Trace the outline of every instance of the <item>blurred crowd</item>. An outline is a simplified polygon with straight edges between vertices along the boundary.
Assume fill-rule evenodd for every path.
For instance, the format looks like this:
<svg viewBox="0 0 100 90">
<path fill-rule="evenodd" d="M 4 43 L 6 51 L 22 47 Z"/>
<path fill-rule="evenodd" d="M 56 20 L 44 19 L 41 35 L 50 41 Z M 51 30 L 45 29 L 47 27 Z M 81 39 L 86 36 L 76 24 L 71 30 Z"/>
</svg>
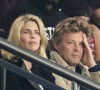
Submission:
<svg viewBox="0 0 100 90">
<path fill-rule="evenodd" d="M 99 28 L 100 26 L 99 22 L 100 20 L 100 0 L 1 0 L 0 3 L 0 25 L 1 31 L 2 33 L 2 29 L 3 29 L 6 35 L 2 34 L 4 36 L 2 37 L 7 37 L 9 32 L 9 29 L 14 19 L 21 15 L 26 13 L 30 13 L 38 16 L 42 19 L 45 25 L 45 31 L 47 32 L 47 36 L 48 40 L 50 39 L 54 30 L 55 26 L 59 21 L 64 19 L 65 18 L 76 16 L 87 16 L 90 20 L 90 22 L 96 24 Z"/>
</svg>

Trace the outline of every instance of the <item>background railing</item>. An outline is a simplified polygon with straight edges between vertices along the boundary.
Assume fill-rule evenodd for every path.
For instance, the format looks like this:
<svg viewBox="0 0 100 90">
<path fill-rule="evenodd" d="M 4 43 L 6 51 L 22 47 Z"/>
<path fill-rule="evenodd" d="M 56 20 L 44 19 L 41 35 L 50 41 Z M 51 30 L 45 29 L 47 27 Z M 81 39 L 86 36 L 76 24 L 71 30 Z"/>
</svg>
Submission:
<svg viewBox="0 0 100 90">
<path fill-rule="evenodd" d="M 6 50 L 23 58 L 27 60 L 28 60 L 33 63 L 33 62 L 37 62 L 35 63 L 38 64 L 44 67 L 45 68 L 47 68 L 53 72 L 66 78 L 70 80 L 75 81 L 81 85 L 86 87 L 90 89 L 99 90 L 100 90 L 100 84 L 93 81 L 88 78 L 87 78 L 83 76 L 68 69 L 65 69 L 65 68 L 61 66 L 56 64 L 57 63 L 52 62 L 52 60 L 48 60 L 44 58 L 38 56 L 33 53 L 22 48 L 12 44 L 4 39 L 2 38 L 0 38 L 0 46 L 1 48 Z M 59 90 L 57 89 L 51 89 L 54 90 Z M 11 66 L 10 64 L 8 67 Z"/>
<path fill-rule="evenodd" d="M 47 87 L 45 88 L 49 88 L 49 90 L 64 90 L 64 89 L 59 87 L 52 83 L 47 80 L 44 79 L 34 74 L 30 74 L 30 73 L 22 69 L 17 66 L 15 66 L 15 65 L 8 62 L 2 59 L 0 59 L 0 65 L 4 71 L 6 67 L 6 71 L 7 70 L 21 76 L 28 79 L 29 80 L 33 81 L 41 85 Z M 3 81 L 4 79 L 2 86 L 3 84 L 2 89 L 2 90 L 6 90 L 4 86 L 6 86 L 6 83 L 4 82 L 6 78 L 7 77 L 3 77 Z M 5 73 L 5 71 L 2 72 Z M 5 74 L 4 73 L 4 75 L 5 75 Z M 0 90 L 1 90 L 1 89 L 0 88 Z"/>
</svg>

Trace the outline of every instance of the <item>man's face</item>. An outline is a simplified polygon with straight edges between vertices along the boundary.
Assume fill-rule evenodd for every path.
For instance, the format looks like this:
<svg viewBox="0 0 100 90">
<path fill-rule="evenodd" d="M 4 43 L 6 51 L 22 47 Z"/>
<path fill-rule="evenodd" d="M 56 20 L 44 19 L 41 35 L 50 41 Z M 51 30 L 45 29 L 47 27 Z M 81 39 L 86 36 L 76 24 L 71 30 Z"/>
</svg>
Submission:
<svg viewBox="0 0 100 90">
<path fill-rule="evenodd" d="M 65 33 L 63 37 L 62 42 L 58 44 L 55 44 L 55 47 L 58 52 L 62 57 L 65 61 L 67 61 L 69 65 L 75 65 L 79 63 L 83 55 L 83 32 L 80 31 L 80 32 L 71 33 L 73 32 L 69 33 Z"/>
</svg>

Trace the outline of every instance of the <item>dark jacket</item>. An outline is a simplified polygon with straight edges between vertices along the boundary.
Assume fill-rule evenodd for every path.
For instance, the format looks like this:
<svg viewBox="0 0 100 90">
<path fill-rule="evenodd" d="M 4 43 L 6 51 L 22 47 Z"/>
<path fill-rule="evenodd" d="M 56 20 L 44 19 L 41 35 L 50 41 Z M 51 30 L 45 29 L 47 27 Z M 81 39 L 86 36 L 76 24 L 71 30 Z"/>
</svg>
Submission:
<svg viewBox="0 0 100 90">
<path fill-rule="evenodd" d="M 6 90 L 41 90 L 39 86 L 37 86 L 39 85 L 35 83 L 35 88 L 34 86 L 34 85 L 33 85 L 26 79 L 20 76 L 9 71 L 5 72 L 7 73 L 6 76 L 7 76 L 6 79 Z M 31 70 L 33 73 L 44 78 L 45 79 L 47 79 L 53 82 L 53 77 L 52 77 L 50 72 L 46 70 L 45 70 L 41 67 L 35 64 L 34 64 Z M 22 68 L 25 69 L 25 66 L 21 58 L 17 57 L 16 57 L 11 61 L 8 62 L 15 64 L 16 66 L 17 64 L 17 66 Z M 1 90 L 1 85 L 2 85 L 0 82 L 0 90 Z M 47 88 L 44 90 L 49 90 Z M 1 72 L 0 71 L 0 76 L 1 76 Z M 0 70 L 2 69 L 0 66 Z M 0 79 L 1 81 L 1 78 Z"/>
</svg>

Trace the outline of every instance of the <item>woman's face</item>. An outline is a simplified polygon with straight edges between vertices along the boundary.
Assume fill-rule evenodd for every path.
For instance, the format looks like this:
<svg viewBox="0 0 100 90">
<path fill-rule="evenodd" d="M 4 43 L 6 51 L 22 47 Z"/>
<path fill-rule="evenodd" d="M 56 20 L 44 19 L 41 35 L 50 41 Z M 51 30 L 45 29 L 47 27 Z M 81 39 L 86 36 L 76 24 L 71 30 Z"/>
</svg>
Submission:
<svg viewBox="0 0 100 90">
<path fill-rule="evenodd" d="M 21 29 L 20 36 L 20 45 L 25 48 L 29 50 L 34 51 L 34 52 L 38 50 L 40 46 L 40 33 L 39 29 L 37 25 L 34 21 L 29 21 L 25 23 Z"/>
<path fill-rule="evenodd" d="M 96 18 L 100 18 L 100 8 L 96 9 L 94 13 Z"/>
</svg>

